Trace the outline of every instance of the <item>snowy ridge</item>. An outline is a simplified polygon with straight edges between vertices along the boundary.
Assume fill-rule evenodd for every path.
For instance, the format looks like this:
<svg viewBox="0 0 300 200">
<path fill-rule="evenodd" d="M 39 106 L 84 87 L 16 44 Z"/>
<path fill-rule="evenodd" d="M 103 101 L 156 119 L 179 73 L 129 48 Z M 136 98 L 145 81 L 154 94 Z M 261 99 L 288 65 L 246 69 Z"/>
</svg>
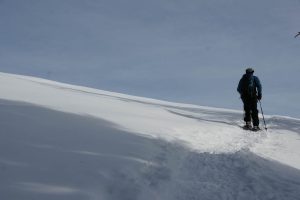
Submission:
<svg viewBox="0 0 300 200">
<path fill-rule="evenodd" d="M 0 139 L 0 199 L 130 199 L 165 199 L 296 199 L 300 196 L 300 157 L 299 153 L 300 137 L 300 120 L 282 116 L 267 116 L 268 132 L 255 133 L 243 130 L 239 127 L 242 123 L 242 111 L 206 107 L 168 102 L 59 83 L 38 78 L 0 73 L 0 124 L 1 128 Z"/>
<path fill-rule="evenodd" d="M 220 108 L 209 107 L 205 106 L 201 106 L 189 104 L 177 103 L 165 101 L 149 98 L 142 97 L 130 95 L 119 93 L 106 91 L 87 87 L 74 85 L 67 84 L 40 78 L 35 77 L 25 76 L 13 74 L 4 73 L 0 72 L 0 76 L 4 77 L 2 78 L 9 77 L 15 79 L 24 80 L 50 86 L 51 87 L 56 87 L 62 89 L 71 90 L 89 94 L 100 95 L 111 97 L 127 99 L 132 101 L 141 102 L 145 102 L 148 104 L 152 104 L 170 106 L 189 108 L 198 108 L 214 110 L 218 111 L 241 112 L 235 110 Z"/>
</svg>

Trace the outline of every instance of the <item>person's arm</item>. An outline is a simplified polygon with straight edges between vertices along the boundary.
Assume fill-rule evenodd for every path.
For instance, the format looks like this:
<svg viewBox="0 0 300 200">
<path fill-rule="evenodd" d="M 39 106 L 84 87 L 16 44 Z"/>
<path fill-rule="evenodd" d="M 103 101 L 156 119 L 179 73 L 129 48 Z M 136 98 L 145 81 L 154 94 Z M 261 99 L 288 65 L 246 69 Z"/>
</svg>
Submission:
<svg viewBox="0 0 300 200">
<path fill-rule="evenodd" d="M 262 86 L 258 77 L 255 77 L 255 79 L 258 95 L 258 96 L 259 101 L 262 97 Z"/>
</svg>

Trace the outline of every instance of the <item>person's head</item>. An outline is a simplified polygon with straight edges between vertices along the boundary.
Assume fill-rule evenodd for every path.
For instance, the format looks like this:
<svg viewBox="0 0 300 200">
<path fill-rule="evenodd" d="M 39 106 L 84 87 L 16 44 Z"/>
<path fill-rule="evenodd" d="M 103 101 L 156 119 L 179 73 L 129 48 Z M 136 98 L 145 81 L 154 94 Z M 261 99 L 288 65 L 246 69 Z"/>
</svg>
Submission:
<svg viewBox="0 0 300 200">
<path fill-rule="evenodd" d="M 250 74 L 249 75 L 254 73 L 254 69 L 252 68 L 247 68 L 246 70 L 246 74 Z"/>
</svg>

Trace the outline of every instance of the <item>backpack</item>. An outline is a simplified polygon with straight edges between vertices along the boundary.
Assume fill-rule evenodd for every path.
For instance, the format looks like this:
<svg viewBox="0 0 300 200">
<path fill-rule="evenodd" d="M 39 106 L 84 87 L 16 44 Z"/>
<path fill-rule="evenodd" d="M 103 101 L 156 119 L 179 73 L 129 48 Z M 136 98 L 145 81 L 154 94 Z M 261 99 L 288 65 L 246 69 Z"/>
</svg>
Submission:
<svg viewBox="0 0 300 200">
<path fill-rule="evenodd" d="M 244 76 L 243 79 L 244 79 L 243 82 L 243 89 L 242 87 L 243 94 L 244 96 L 252 98 L 256 96 L 256 86 L 254 78 L 254 76 L 249 76 L 251 77 Z"/>
</svg>

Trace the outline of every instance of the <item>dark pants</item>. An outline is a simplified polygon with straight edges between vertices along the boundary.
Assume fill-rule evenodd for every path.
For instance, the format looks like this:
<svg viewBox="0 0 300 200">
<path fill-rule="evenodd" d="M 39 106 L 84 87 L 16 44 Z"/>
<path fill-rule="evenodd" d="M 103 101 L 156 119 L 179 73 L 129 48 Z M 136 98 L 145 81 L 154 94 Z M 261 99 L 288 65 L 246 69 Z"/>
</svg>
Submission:
<svg viewBox="0 0 300 200">
<path fill-rule="evenodd" d="M 255 98 L 245 98 L 241 99 L 243 100 L 245 114 L 244 119 L 245 122 L 251 122 L 251 120 L 252 118 L 253 126 L 258 126 L 259 124 L 258 112 L 257 105 L 257 99 Z"/>
</svg>

